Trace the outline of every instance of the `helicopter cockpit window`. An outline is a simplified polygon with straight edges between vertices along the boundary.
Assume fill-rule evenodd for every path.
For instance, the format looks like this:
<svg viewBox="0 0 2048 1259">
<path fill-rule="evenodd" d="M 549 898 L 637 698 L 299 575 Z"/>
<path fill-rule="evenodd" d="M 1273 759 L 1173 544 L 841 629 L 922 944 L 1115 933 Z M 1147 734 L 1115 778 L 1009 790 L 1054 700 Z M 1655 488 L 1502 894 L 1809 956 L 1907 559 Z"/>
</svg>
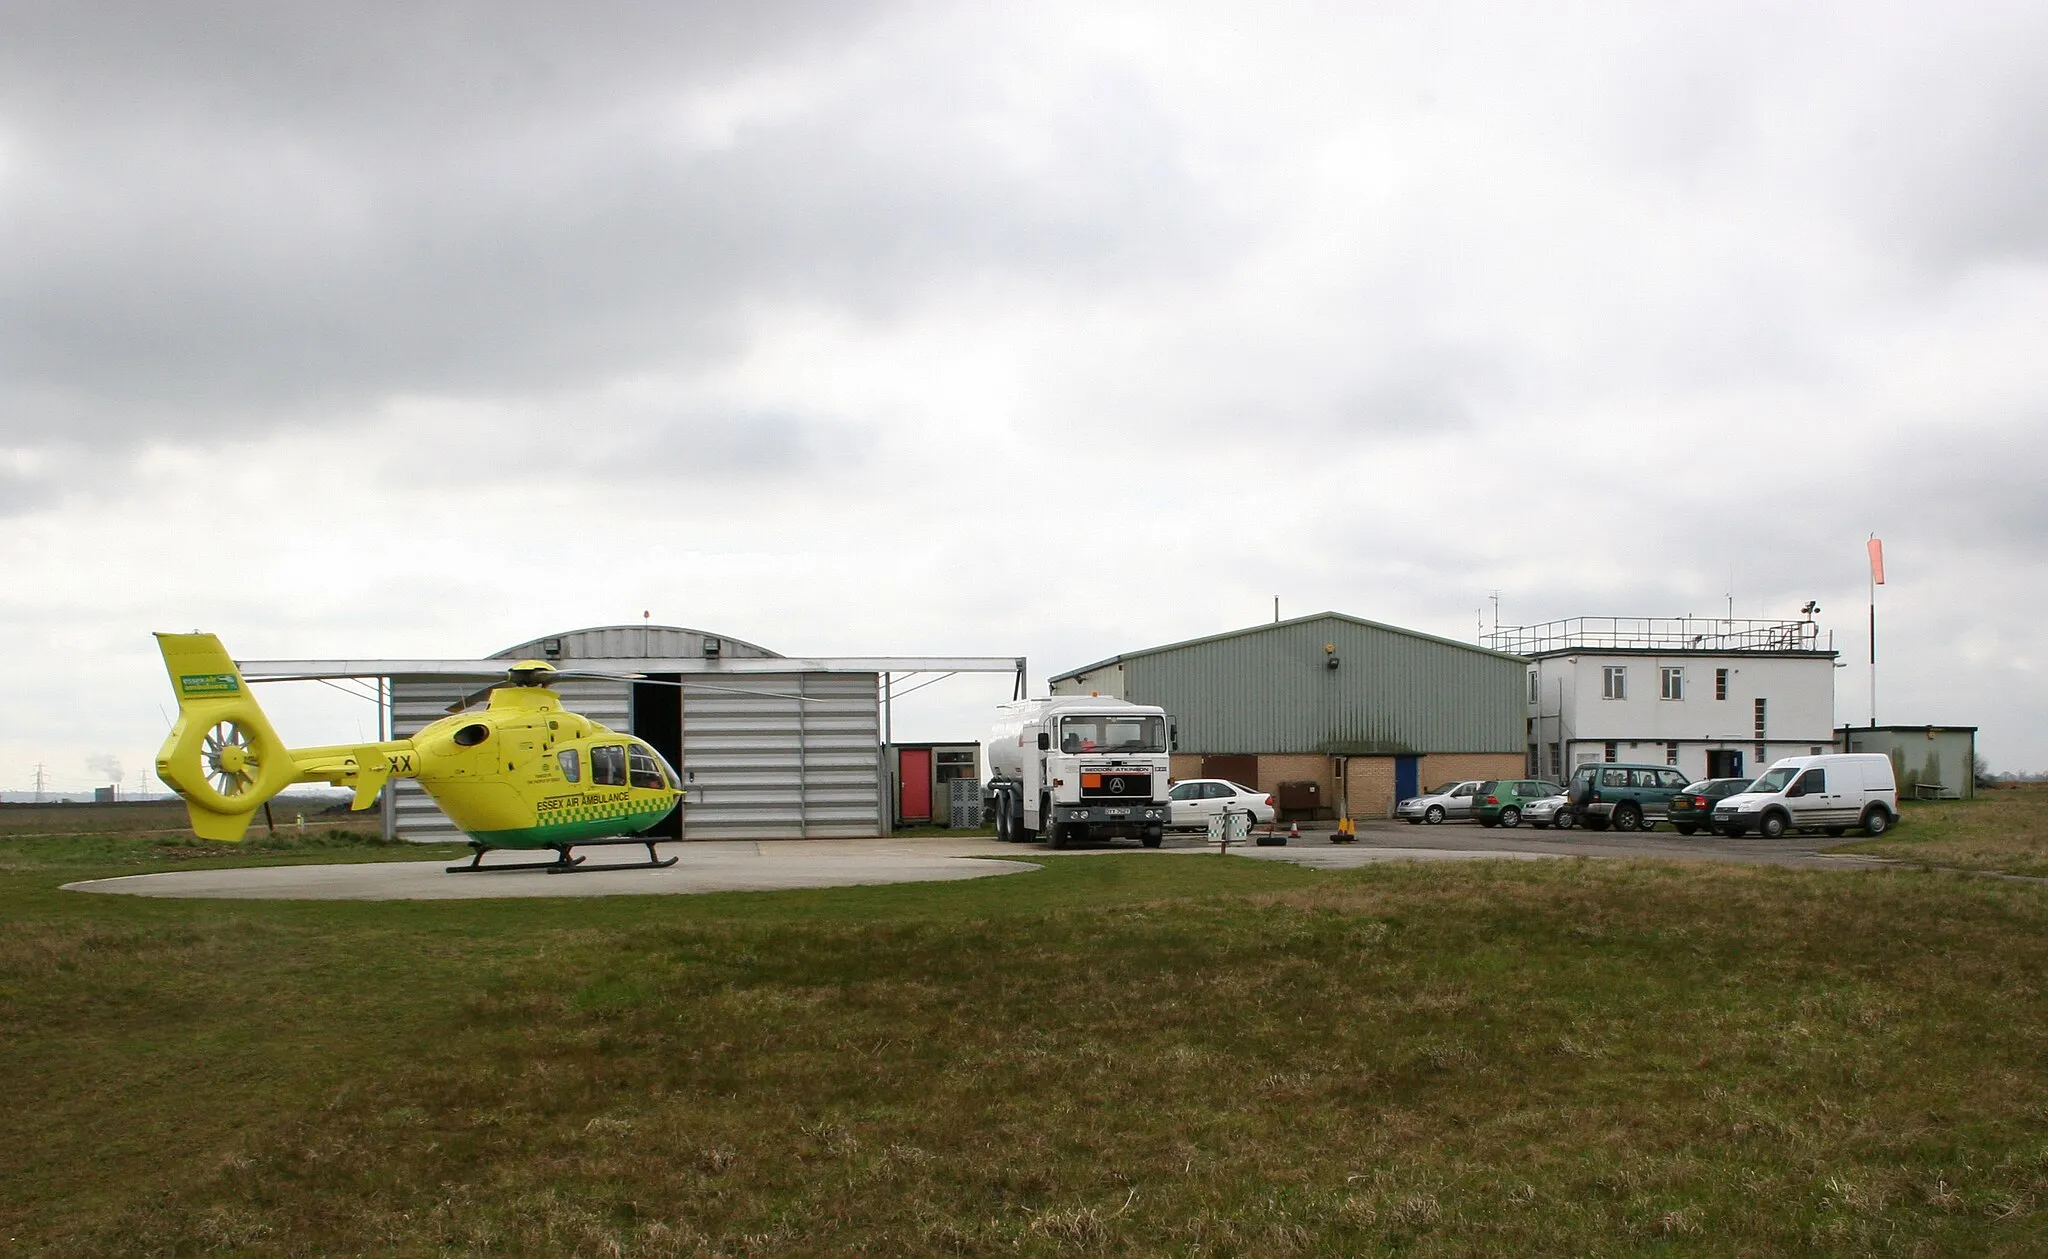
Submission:
<svg viewBox="0 0 2048 1259">
<path fill-rule="evenodd" d="M 667 787 L 659 762 L 648 749 L 637 746 L 629 748 L 631 786 L 636 788 L 663 789 Z"/>
<path fill-rule="evenodd" d="M 607 786 L 627 786 L 625 747 L 613 745 L 593 747 L 589 749 L 591 779 L 592 785 Z"/>
<path fill-rule="evenodd" d="M 558 760 L 564 780 L 569 783 L 577 783 L 581 782 L 580 759 L 577 749 L 571 748 L 558 751 Z"/>
</svg>

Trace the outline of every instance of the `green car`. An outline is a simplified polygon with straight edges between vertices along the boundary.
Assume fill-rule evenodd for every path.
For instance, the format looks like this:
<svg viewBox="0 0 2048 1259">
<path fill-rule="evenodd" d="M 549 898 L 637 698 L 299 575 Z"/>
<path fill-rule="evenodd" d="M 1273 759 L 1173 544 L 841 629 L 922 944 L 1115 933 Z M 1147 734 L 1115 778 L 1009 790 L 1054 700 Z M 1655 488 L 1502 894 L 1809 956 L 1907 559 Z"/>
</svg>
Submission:
<svg viewBox="0 0 2048 1259">
<path fill-rule="evenodd" d="M 1520 824 L 1525 806 L 1532 801 L 1561 793 L 1562 789 L 1558 784 L 1539 780 L 1492 780 L 1480 782 L 1473 798 L 1472 815 L 1484 827 L 1500 826 L 1514 827 Z"/>
</svg>

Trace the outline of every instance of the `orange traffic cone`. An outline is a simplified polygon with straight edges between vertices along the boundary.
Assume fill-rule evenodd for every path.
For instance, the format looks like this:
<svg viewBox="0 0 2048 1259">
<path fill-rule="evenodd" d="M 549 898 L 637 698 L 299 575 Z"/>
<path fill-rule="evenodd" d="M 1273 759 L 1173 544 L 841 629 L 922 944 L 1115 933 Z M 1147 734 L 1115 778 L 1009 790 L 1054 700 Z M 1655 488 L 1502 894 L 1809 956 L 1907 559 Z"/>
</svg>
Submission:
<svg viewBox="0 0 2048 1259">
<path fill-rule="evenodd" d="M 1299 838 L 1300 834 L 1298 820 L 1290 822 L 1290 830 L 1288 834 L 1290 839 Z"/>
</svg>

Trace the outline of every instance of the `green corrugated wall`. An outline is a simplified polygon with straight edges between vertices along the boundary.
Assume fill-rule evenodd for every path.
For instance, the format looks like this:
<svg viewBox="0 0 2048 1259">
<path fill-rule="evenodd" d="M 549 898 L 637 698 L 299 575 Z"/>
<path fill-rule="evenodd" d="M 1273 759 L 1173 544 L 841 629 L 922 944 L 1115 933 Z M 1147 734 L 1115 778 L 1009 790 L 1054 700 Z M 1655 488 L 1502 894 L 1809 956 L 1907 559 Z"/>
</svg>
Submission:
<svg viewBox="0 0 2048 1259">
<path fill-rule="evenodd" d="M 1193 753 L 1316 753 L 1351 754 L 1523 752 L 1526 744 L 1526 660 L 1339 617 L 1318 617 L 1286 622 L 1122 659 L 1126 698 L 1164 706 L 1178 721 L 1179 751 Z M 1340 663 L 1334 670 L 1325 663 L 1332 653 Z"/>
</svg>

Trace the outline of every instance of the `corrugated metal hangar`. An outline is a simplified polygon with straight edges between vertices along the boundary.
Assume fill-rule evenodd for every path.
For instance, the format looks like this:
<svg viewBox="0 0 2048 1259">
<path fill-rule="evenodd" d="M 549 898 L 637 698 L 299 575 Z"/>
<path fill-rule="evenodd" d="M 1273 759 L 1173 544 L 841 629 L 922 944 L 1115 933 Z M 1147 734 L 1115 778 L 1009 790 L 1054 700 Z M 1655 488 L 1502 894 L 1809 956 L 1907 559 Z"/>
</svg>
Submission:
<svg viewBox="0 0 2048 1259">
<path fill-rule="evenodd" d="M 1222 777 L 1283 796 L 1281 804 L 1302 815 L 1387 816 L 1396 801 L 1442 779 L 1522 776 L 1525 756 L 1524 658 L 1334 612 L 1326 612 L 1119 655 L 1049 679 L 1053 695 L 1098 693 L 1163 707 L 1175 719 L 1175 778 Z"/>
<path fill-rule="evenodd" d="M 820 838 L 859 837 L 887 833 L 894 809 L 881 744 L 889 686 L 903 675 L 1014 671 L 1022 682 L 1025 661 L 1010 657 L 919 657 L 789 658 L 753 643 L 700 630 L 662 625 L 624 625 L 573 630 L 520 643 L 478 660 L 238 661 L 246 678 L 354 678 L 379 680 L 380 705 L 390 737 L 406 737 L 443 716 L 478 689 L 477 669 L 524 659 L 544 659 L 562 668 L 637 675 L 614 679 L 565 678 L 555 685 L 565 707 L 615 729 L 635 734 L 662 752 L 683 777 L 688 801 L 656 833 L 686 839 Z M 386 833 L 416 840 L 455 839 L 453 825 L 415 784 L 400 779 L 386 797 Z"/>
</svg>

